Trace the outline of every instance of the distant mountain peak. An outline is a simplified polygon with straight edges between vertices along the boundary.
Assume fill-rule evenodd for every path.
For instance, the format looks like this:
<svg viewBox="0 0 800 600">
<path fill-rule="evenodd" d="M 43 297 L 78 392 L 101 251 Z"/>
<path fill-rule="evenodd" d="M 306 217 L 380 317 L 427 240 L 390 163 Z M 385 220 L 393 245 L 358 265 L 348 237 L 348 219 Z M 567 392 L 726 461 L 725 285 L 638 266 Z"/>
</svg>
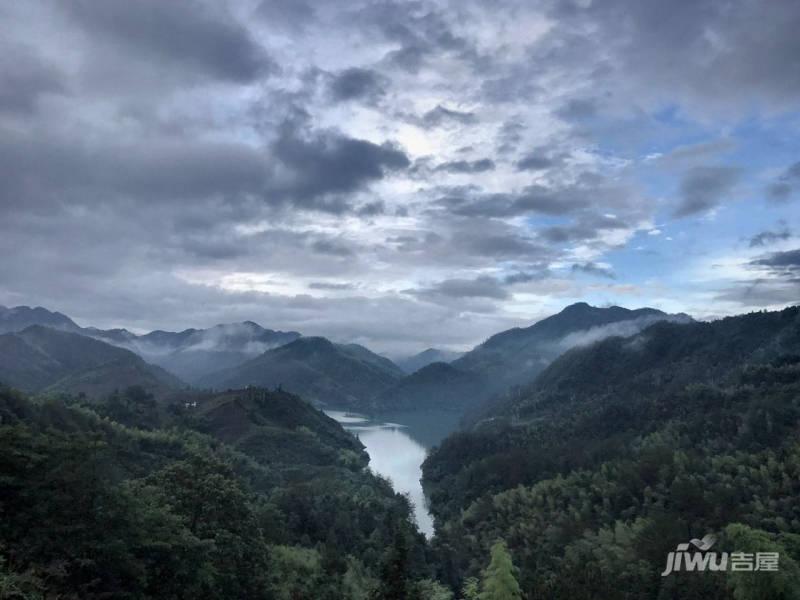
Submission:
<svg viewBox="0 0 800 600">
<path fill-rule="evenodd" d="M 50 311 L 41 306 L 31 307 L 22 305 L 10 308 L 0 306 L 0 333 L 8 333 L 21 331 L 31 325 L 42 325 L 56 329 L 76 332 L 80 330 L 79 326 L 67 316 L 59 312 Z"/>
<path fill-rule="evenodd" d="M 430 347 L 412 356 L 399 358 L 395 361 L 406 373 L 410 374 L 432 363 L 449 363 L 459 358 L 464 353 Z"/>
</svg>

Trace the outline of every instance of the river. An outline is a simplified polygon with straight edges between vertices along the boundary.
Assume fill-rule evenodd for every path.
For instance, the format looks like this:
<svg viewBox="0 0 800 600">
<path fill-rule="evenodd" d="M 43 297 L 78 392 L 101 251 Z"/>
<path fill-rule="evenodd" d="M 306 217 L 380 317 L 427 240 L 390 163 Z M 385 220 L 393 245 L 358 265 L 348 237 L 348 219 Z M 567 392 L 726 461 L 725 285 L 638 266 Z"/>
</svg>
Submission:
<svg viewBox="0 0 800 600">
<path fill-rule="evenodd" d="M 420 479 L 422 475 L 421 466 L 430 449 L 457 428 L 459 415 L 449 412 L 395 412 L 369 416 L 342 410 L 325 410 L 326 414 L 341 423 L 344 428 L 358 436 L 370 457 L 370 468 L 375 472 L 389 479 L 395 490 L 408 495 L 414 507 L 414 516 L 420 530 L 429 538 L 433 533 L 433 519 L 428 510 Z"/>
</svg>

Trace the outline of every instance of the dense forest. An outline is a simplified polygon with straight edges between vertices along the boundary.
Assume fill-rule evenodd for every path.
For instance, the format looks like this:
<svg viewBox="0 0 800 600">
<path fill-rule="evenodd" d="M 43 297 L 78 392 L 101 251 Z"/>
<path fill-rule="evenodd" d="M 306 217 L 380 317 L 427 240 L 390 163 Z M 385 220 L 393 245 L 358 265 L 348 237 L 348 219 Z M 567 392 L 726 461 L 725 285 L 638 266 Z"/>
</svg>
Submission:
<svg viewBox="0 0 800 600">
<path fill-rule="evenodd" d="M 546 369 L 532 385 L 501 398 L 470 430 L 449 437 L 424 465 L 425 483 L 438 524 L 434 544 L 443 581 L 455 586 L 480 572 L 485 554 L 498 538 L 506 541 L 519 570 L 521 587 L 527 598 L 654 598 L 796 598 L 800 592 L 800 439 L 800 310 L 795 308 L 776 313 L 759 313 L 708 323 L 683 324 L 658 323 L 633 338 L 613 338 L 569 352 Z M 740 575 L 729 573 L 680 573 L 661 578 L 667 556 L 678 544 L 713 531 L 720 534 L 720 551 L 773 549 L 781 554 L 781 572 Z"/>
<path fill-rule="evenodd" d="M 206 395 L 181 405 L 161 406 L 141 388 L 132 388 L 90 405 L 80 398 L 61 397 L 35 401 L 9 389 L 0 389 L 0 461 L 2 465 L 0 483 L 0 598 L 401 598 L 427 597 L 425 590 L 436 590 L 425 540 L 411 523 L 408 501 L 393 491 L 389 483 L 364 469 L 368 459 L 359 442 L 327 417 L 298 398 L 285 393 L 250 390 L 218 396 Z"/>
</svg>

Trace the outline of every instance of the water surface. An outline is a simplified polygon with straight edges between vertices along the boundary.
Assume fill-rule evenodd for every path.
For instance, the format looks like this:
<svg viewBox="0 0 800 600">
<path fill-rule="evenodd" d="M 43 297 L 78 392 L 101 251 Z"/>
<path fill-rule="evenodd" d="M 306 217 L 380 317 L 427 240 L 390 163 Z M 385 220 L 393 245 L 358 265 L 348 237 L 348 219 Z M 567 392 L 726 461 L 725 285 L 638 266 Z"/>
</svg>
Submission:
<svg viewBox="0 0 800 600">
<path fill-rule="evenodd" d="M 427 537 L 433 534 L 433 519 L 429 512 L 420 481 L 422 475 L 421 466 L 430 448 L 440 442 L 445 436 L 456 428 L 458 416 L 452 413 L 395 412 L 372 416 L 337 410 L 325 410 L 326 414 L 338 421 L 347 430 L 358 436 L 370 457 L 370 468 L 375 472 L 389 479 L 396 491 L 407 494 L 414 506 L 414 515 L 419 528 Z"/>
</svg>

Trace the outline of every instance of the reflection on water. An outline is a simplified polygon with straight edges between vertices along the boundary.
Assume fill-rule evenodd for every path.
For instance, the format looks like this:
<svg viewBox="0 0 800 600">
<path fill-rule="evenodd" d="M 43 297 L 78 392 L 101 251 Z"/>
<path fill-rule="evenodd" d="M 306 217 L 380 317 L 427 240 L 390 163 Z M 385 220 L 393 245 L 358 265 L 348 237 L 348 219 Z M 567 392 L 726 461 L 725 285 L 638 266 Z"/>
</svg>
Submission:
<svg viewBox="0 0 800 600">
<path fill-rule="evenodd" d="M 427 537 L 433 534 L 433 520 L 428 510 L 420 481 L 421 475 L 421 465 L 427 454 L 428 448 L 438 443 L 451 431 L 455 429 L 458 417 L 450 413 L 392 413 L 370 418 L 366 416 L 344 411 L 326 410 L 327 414 L 342 424 L 344 428 L 358 436 L 370 457 L 370 467 L 375 472 L 390 479 L 396 491 L 407 494 L 414 506 L 415 518 L 420 529 Z"/>
</svg>

